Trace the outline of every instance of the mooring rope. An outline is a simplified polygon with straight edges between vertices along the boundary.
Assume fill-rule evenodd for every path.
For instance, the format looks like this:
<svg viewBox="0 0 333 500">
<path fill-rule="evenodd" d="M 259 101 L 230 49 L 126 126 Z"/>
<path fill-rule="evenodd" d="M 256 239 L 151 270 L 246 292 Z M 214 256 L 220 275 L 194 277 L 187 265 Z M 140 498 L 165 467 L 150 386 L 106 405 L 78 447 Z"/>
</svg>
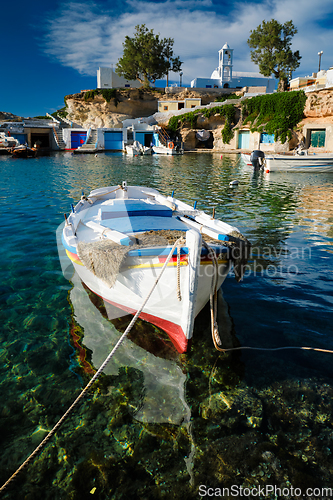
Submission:
<svg viewBox="0 0 333 500">
<path fill-rule="evenodd" d="M 211 284 L 210 299 L 211 326 L 211 330 L 213 342 L 216 349 L 219 350 L 219 346 L 221 345 L 221 340 L 219 334 L 217 320 L 217 296 L 218 290 L 217 286 L 218 282 L 218 263 L 215 251 L 212 247 L 210 247 L 203 239 L 202 244 L 206 249 L 210 258 L 211 256 L 213 267 L 212 280 Z"/>
<path fill-rule="evenodd" d="M 3 485 L 0 489 L 1 494 L 9 484 L 31 461 L 41 450 L 64 422 L 75 407 L 83 397 L 105 368 L 132 328 L 138 317 L 142 311 L 159 281 L 171 258 L 175 249 L 182 239 L 180 237 L 174 244 L 161 270 L 152 287 L 141 306 L 122 335 L 113 349 L 92 378 L 72 404 L 51 430 L 47 435 L 29 456 L 15 472 Z"/>
<path fill-rule="evenodd" d="M 215 250 L 204 241 L 203 240 L 203 245 L 207 250 L 209 255 L 212 259 L 213 267 L 214 271 L 212 275 L 212 280 L 210 296 L 211 327 L 212 340 L 216 349 L 217 350 L 224 353 L 240 350 L 272 351 L 291 350 L 308 350 L 333 354 L 333 350 L 319 348 L 307 346 L 286 346 L 271 348 L 247 346 L 243 346 L 231 348 L 223 348 L 218 329 L 217 318 L 217 295 L 218 291 L 217 287 L 218 275 L 218 264 Z"/>
<path fill-rule="evenodd" d="M 180 255 L 181 247 L 179 244 L 177 247 L 177 297 L 178 301 L 181 301 L 182 299 L 181 295 L 180 278 Z"/>
<path fill-rule="evenodd" d="M 333 354 L 333 350 L 318 348 L 307 346 L 288 346 L 269 348 L 260 347 L 244 346 L 239 346 L 241 347 L 228 348 L 224 349 L 222 348 L 218 348 L 216 349 L 222 352 L 227 352 L 239 350 L 247 350 L 268 351 L 292 350 L 308 350 Z"/>
</svg>

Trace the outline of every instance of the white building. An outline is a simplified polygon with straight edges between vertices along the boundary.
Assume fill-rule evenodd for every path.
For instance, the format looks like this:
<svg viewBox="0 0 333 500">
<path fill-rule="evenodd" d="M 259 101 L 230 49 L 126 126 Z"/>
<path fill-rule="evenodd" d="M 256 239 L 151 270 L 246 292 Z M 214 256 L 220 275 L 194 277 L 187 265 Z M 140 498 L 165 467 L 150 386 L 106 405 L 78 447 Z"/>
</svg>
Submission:
<svg viewBox="0 0 333 500">
<path fill-rule="evenodd" d="M 100 67 L 97 71 L 97 89 L 110 88 L 138 88 L 143 85 L 137 80 L 133 81 L 129 81 L 124 78 L 119 76 L 115 73 L 111 67 Z"/>
<path fill-rule="evenodd" d="M 304 92 L 310 92 L 318 90 L 327 89 L 332 89 L 333 85 L 333 67 L 330 67 L 328 71 L 322 70 L 311 75 L 313 76 L 298 77 L 290 80 L 290 90 L 304 90 Z"/>
<path fill-rule="evenodd" d="M 196 78 L 191 81 L 191 87 L 196 88 L 220 88 L 241 89 L 244 87 L 265 87 L 267 93 L 273 92 L 276 88 L 277 84 L 277 80 L 272 77 L 265 77 L 259 73 L 247 72 L 237 72 L 233 71 L 233 50 L 226 44 L 219 51 L 219 66 L 213 72 L 210 78 Z"/>
</svg>

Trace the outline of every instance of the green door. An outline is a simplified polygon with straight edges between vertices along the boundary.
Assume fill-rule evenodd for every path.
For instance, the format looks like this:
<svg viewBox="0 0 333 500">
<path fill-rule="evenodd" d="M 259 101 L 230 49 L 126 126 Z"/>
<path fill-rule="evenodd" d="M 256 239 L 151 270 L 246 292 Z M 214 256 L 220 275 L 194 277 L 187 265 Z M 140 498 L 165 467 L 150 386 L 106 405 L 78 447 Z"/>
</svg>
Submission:
<svg viewBox="0 0 333 500">
<path fill-rule="evenodd" d="M 238 144 L 238 148 L 241 149 L 249 149 L 250 131 L 246 130 L 248 131 L 239 131 Z"/>
<path fill-rule="evenodd" d="M 325 145 L 325 140 L 326 130 L 324 129 L 322 130 L 311 130 L 311 135 L 310 146 L 313 147 L 324 147 Z"/>
</svg>

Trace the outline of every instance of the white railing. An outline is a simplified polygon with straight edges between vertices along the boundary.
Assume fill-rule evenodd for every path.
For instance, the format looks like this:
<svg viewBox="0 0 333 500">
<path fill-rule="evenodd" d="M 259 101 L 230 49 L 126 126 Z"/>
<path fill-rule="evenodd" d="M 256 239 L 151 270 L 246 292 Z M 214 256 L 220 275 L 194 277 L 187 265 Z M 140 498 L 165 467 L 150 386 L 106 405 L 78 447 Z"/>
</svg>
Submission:
<svg viewBox="0 0 333 500">
<path fill-rule="evenodd" d="M 47 116 L 57 123 L 60 124 L 60 121 L 58 120 L 53 116 L 48 113 L 46 113 L 46 117 Z"/>
</svg>

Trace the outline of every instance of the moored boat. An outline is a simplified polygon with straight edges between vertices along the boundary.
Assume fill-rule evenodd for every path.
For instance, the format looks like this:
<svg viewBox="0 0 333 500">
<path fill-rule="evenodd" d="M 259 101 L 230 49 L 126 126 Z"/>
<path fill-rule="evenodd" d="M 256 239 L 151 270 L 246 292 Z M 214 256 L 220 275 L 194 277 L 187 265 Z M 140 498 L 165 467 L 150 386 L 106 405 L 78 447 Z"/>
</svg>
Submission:
<svg viewBox="0 0 333 500">
<path fill-rule="evenodd" d="M 169 140 L 167 146 L 161 145 L 157 146 L 153 146 L 153 151 L 155 154 L 172 155 L 180 155 L 184 153 L 184 151 L 181 145 L 173 142 Z"/>
<path fill-rule="evenodd" d="M 21 158 L 33 158 L 37 156 L 37 149 L 35 148 L 31 148 L 25 145 L 20 145 L 20 146 L 9 149 L 10 154 L 14 157 Z"/>
<path fill-rule="evenodd" d="M 251 154 L 252 165 L 256 168 L 263 167 L 266 172 L 283 171 L 305 172 L 322 173 L 333 172 L 333 154 L 327 153 L 318 154 L 305 152 L 303 151 L 299 154 L 272 154 L 266 155 L 261 151 L 253 151 Z"/>
<path fill-rule="evenodd" d="M 139 142 L 134 140 L 133 144 L 130 144 L 126 145 L 126 153 L 130 155 L 148 155 L 152 154 L 152 148 L 150 147 L 144 146 Z"/>
<path fill-rule="evenodd" d="M 249 153 L 241 153 L 240 156 L 242 161 L 247 165 L 252 165 L 250 157 L 252 155 Z"/>
<path fill-rule="evenodd" d="M 238 282 L 242 276 L 250 245 L 237 229 L 174 198 L 164 196 L 154 189 L 137 186 L 128 186 L 125 181 L 121 186 L 114 186 L 97 189 L 81 199 L 67 218 L 62 237 L 63 245 L 78 274 L 87 287 L 107 302 L 129 313 L 136 314 L 164 265 L 164 272 L 151 297 L 141 310 L 140 317 L 166 331 L 179 352 L 186 352 L 191 341 L 195 317 L 221 286 L 232 266 Z"/>
<path fill-rule="evenodd" d="M 18 140 L 10 135 L 9 135 L 4 132 L 0 132 L 0 148 L 10 148 L 19 146 L 20 144 Z"/>
</svg>

